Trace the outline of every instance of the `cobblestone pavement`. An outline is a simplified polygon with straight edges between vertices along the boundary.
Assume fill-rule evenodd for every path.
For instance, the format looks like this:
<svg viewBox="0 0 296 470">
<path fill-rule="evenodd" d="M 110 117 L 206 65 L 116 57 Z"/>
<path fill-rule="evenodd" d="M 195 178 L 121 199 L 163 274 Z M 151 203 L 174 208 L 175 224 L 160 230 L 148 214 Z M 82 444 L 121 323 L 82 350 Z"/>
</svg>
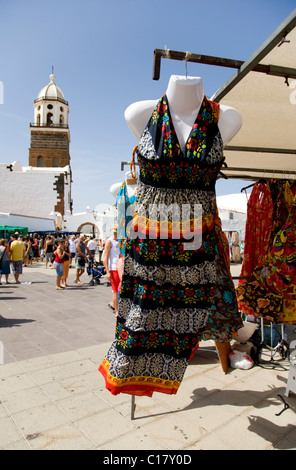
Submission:
<svg viewBox="0 0 296 470">
<path fill-rule="evenodd" d="M 70 269 L 69 286 L 65 291 L 56 291 L 54 269 L 45 269 L 43 262 L 33 266 L 25 269 L 19 285 L 12 284 L 0 286 L 0 341 L 4 348 L 4 359 L 0 365 L 0 449 L 31 449 L 35 450 L 98 449 L 105 452 L 116 450 L 146 450 L 157 451 L 246 449 L 251 450 L 280 449 L 296 449 L 296 397 L 291 391 L 288 398 L 284 396 L 289 372 L 289 363 L 285 359 L 272 364 L 267 356 L 260 364 L 249 370 L 230 369 L 224 375 L 213 345 L 210 341 L 202 344 L 187 369 L 184 380 L 176 397 L 155 393 L 153 398 L 136 397 L 135 419 L 131 419 L 131 397 L 125 395 L 113 396 L 105 390 L 103 380 L 97 369 L 114 336 L 115 316 L 107 305 L 111 298 L 111 289 L 104 284 L 89 287 L 87 274 L 83 275 L 84 286 L 74 285 L 74 269 Z M 283 412 L 283 397 L 290 407 Z M 240 266 L 233 266 L 232 271 L 237 275 Z"/>
</svg>

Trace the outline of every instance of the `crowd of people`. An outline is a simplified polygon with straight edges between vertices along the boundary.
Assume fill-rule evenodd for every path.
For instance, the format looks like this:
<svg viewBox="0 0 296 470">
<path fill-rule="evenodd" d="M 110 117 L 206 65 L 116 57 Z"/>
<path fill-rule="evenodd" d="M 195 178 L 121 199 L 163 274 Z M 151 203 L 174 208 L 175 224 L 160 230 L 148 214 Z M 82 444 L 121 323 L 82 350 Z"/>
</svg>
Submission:
<svg viewBox="0 0 296 470">
<path fill-rule="evenodd" d="M 78 285 L 83 285 L 81 278 L 87 266 L 92 266 L 95 257 L 99 264 L 104 265 L 106 273 L 107 286 L 111 286 L 112 292 L 112 297 L 108 305 L 117 317 L 118 311 L 118 302 L 121 285 L 123 266 L 123 256 L 120 252 L 119 247 L 119 242 L 117 236 L 117 225 L 111 229 L 112 236 L 106 240 L 101 241 L 96 239 L 92 236 L 88 237 L 82 234 L 76 235 L 61 235 L 57 234 L 45 235 L 34 234 L 27 236 L 23 236 L 15 233 L 8 239 L 0 239 L 0 286 L 2 283 L 2 275 L 3 280 L 6 284 L 10 283 L 9 276 L 13 274 L 15 283 L 20 284 L 19 276 L 23 273 L 23 267 L 28 267 L 41 261 L 45 263 L 45 269 L 54 268 L 56 273 L 56 290 L 62 290 L 68 287 L 67 281 L 70 268 L 76 268 L 76 273 L 74 283 Z"/>
<path fill-rule="evenodd" d="M 56 270 L 56 289 L 61 290 L 67 287 L 67 281 L 69 273 L 69 269 L 72 267 L 76 268 L 76 276 L 74 282 L 79 285 L 83 284 L 80 279 L 85 270 L 86 264 L 91 262 L 98 253 L 99 262 L 101 262 L 103 247 L 101 241 L 96 239 L 92 236 L 87 237 L 83 234 L 77 235 L 62 235 L 58 234 L 44 235 L 36 233 L 28 236 L 23 236 L 15 233 L 8 240 L 4 238 L 0 240 L 0 286 L 2 283 L 2 276 L 5 276 L 5 283 L 9 283 L 9 275 L 13 273 L 15 283 L 20 284 L 19 277 L 23 272 L 23 267 L 31 266 L 35 263 L 45 260 L 45 268 L 52 267 Z"/>
</svg>

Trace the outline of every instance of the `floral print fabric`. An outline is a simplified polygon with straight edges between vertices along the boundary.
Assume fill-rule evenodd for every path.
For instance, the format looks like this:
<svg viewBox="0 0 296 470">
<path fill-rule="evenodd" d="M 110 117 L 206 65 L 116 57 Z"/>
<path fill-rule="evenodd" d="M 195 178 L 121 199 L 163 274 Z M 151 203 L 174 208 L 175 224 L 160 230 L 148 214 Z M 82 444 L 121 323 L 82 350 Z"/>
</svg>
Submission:
<svg viewBox="0 0 296 470">
<path fill-rule="evenodd" d="M 177 393 L 188 363 L 202 336 L 220 341 L 228 341 L 242 325 L 237 304 L 235 291 L 229 271 L 228 247 L 223 237 L 215 199 L 215 183 L 223 162 L 223 145 L 218 126 L 219 105 L 204 98 L 184 149 L 180 148 L 171 117 L 167 98 L 165 94 L 159 101 L 140 139 L 137 153 L 140 172 L 140 180 L 130 237 L 126 241 L 124 266 L 115 339 L 99 369 L 105 378 L 107 388 L 112 394 L 126 393 L 151 396 L 154 391 L 171 394 Z M 163 208 L 174 208 L 181 217 L 176 219 L 174 211 L 169 210 L 165 221 L 167 225 L 166 237 L 162 218 Z M 201 213 L 195 212 L 195 206 L 203 207 Z M 194 234 L 194 245 L 190 243 Z M 188 209 L 184 216 L 184 206 Z"/>
<path fill-rule="evenodd" d="M 117 194 L 116 201 L 118 228 L 117 237 L 118 235 L 120 253 L 124 255 L 125 253 L 125 242 L 129 235 L 130 226 L 133 219 L 134 207 L 137 199 L 136 195 L 129 196 L 128 194 L 126 182 L 124 181 L 121 186 Z"/>
<path fill-rule="evenodd" d="M 257 182 L 254 186 L 247 205 L 247 218 L 245 236 L 244 256 L 240 278 L 246 278 L 251 276 L 255 267 L 263 258 L 267 253 L 270 244 L 270 240 L 273 223 L 273 201 L 271 192 L 269 186 L 261 182 Z"/>
<path fill-rule="evenodd" d="M 283 322 L 292 324 L 296 324 L 296 207 L 295 188 L 292 183 L 284 181 L 278 182 L 272 181 L 266 185 L 274 203 L 271 207 L 271 216 L 268 224 L 270 239 L 266 241 L 265 252 L 261 251 L 260 256 L 254 260 L 254 267 L 249 276 L 241 280 L 237 289 L 238 300 L 243 313 L 263 317 L 275 323 Z M 253 221 L 253 226 L 265 223 L 264 219 L 248 219 L 250 225 Z M 283 225 L 283 217 L 287 218 Z"/>
</svg>

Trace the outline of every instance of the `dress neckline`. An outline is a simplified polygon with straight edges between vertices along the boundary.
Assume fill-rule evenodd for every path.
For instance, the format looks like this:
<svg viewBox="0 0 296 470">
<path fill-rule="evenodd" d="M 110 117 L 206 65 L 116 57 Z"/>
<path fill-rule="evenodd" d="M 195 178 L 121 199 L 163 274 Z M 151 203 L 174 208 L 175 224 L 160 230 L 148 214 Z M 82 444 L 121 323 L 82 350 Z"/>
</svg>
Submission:
<svg viewBox="0 0 296 470">
<path fill-rule="evenodd" d="M 170 109 L 169 101 L 166 94 L 164 94 L 162 98 L 161 97 L 160 102 L 166 100 L 167 112 L 169 118 L 170 126 L 170 134 L 175 136 L 175 141 L 177 146 L 182 154 L 186 154 L 191 137 L 194 132 L 199 126 L 199 124 L 202 119 L 202 115 L 201 113 L 207 99 L 205 95 L 204 96 L 194 122 L 192 126 L 186 141 L 185 140 L 184 150 L 182 150 L 177 134 L 175 128 Z"/>
</svg>

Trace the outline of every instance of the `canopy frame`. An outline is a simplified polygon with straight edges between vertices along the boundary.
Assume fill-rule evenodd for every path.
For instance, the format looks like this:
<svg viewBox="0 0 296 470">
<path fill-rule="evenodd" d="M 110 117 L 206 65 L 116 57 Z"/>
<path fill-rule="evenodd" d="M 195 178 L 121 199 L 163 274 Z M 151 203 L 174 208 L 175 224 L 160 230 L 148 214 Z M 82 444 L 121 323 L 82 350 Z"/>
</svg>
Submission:
<svg viewBox="0 0 296 470">
<path fill-rule="evenodd" d="M 245 62 L 238 60 L 209 56 L 187 52 L 174 51 L 167 49 L 154 49 L 153 72 L 153 79 L 158 80 L 160 76 L 160 67 L 162 58 L 166 59 L 184 61 L 237 69 L 233 75 L 221 86 L 211 98 L 214 102 L 219 102 L 247 75 L 251 72 L 256 72 L 270 76 L 283 77 L 287 86 L 290 86 L 289 79 L 296 79 L 296 68 L 282 66 L 274 64 L 273 65 L 260 63 L 266 56 L 270 52 L 276 47 L 280 47 L 286 42 L 290 42 L 286 38 L 289 33 L 296 27 L 296 8 L 291 13 L 251 56 Z M 296 179 L 296 158 L 295 161 L 295 171 L 280 169 L 248 168 L 232 166 L 227 167 L 226 175 L 230 178 L 246 179 L 255 181 L 262 178 L 262 174 L 268 179 Z M 249 146 L 226 145 L 224 150 L 228 152 L 238 152 L 236 151 L 266 154 L 292 155 L 296 155 L 296 148 L 290 148 L 267 147 Z"/>
</svg>

